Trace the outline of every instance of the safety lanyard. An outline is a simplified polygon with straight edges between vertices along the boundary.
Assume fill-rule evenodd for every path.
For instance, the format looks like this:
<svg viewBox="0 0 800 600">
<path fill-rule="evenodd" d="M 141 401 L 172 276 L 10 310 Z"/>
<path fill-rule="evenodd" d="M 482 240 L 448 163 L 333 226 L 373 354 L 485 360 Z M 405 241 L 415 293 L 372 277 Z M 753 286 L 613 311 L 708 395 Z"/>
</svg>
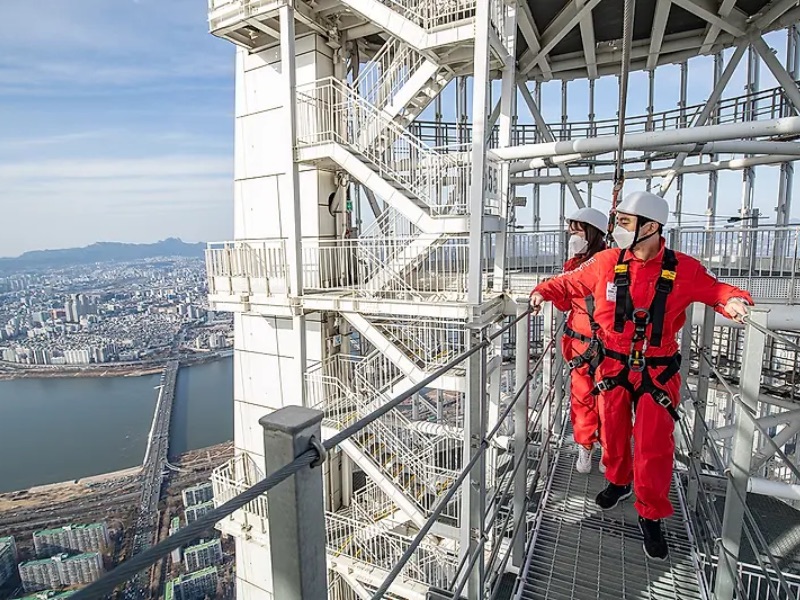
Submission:
<svg viewBox="0 0 800 600">
<path fill-rule="evenodd" d="M 623 333 L 626 320 L 633 321 L 634 331 L 628 361 L 629 368 L 635 372 L 642 372 L 646 367 L 645 353 L 649 346 L 659 347 L 662 342 L 667 296 L 672 292 L 676 275 L 677 257 L 671 249 L 665 248 L 659 277 L 655 286 L 655 295 L 649 309 L 633 307 L 630 285 L 629 265 L 624 259 L 626 251 L 621 249 L 614 271 L 614 284 L 616 288 L 616 296 L 614 330 L 618 333 Z M 646 328 L 652 324 L 649 340 Z"/>
</svg>

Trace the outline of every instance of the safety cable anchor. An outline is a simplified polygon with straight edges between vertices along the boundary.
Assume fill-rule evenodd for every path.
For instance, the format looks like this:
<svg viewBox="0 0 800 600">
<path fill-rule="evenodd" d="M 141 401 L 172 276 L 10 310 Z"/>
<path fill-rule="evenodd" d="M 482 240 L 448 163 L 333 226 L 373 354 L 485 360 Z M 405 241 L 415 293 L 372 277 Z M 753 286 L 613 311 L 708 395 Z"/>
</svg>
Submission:
<svg viewBox="0 0 800 600">
<path fill-rule="evenodd" d="M 311 436 L 309 441 L 309 445 L 317 452 L 318 456 L 315 460 L 310 463 L 310 468 L 315 468 L 321 466 L 325 461 L 327 457 L 328 452 L 320 440 L 315 437 L 317 436 Z"/>
</svg>

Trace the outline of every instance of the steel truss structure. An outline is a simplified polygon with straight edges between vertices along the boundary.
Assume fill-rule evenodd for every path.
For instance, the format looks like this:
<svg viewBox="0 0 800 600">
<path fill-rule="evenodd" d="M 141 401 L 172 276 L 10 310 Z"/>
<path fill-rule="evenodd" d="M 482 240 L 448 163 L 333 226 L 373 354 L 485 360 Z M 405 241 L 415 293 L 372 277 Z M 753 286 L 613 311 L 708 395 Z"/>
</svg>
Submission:
<svg viewBox="0 0 800 600">
<path fill-rule="evenodd" d="M 771 549 L 740 557 L 741 524 L 752 517 L 742 490 L 798 501 L 797 456 L 798 431 L 797 338 L 773 332 L 800 330 L 798 318 L 784 308 L 800 298 L 798 228 L 791 223 L 793 162 L 800 154 L 798 1 L 594 0 L 209 0 L 210 32 L 236 45 L 235 240 L 210 244 L 207 251 L 209 298 L 214 309 L 235 312 L 235 458 L 212 476 L 218 505 L 275 470 L 265 454 L 257 419 L 284 406 L 299 405 L 323 411 L 323 436 L 332 437 L 436 372 L 430 385 L 338 445 L 324 464 L 329 597 L 492 598 L 677 597 L 745 598 L 756 587 L 798 592 L 799 580 L 762 559 Z M 617 165 L 664 196 L 676 185 L 671 245 L 700 258 L 723 279 L 751 289 L 773 312 L 754 314 L 747 344 L 740 330 L 696 309 L 696 325 L 684 330 L 687 417 L 674 493 L 680 512 L 671 523 L 674 569 L 653 570 L 643 559 L 630 514 L 598 519 L 583 501 L 594 493 L 572 473 L 565 421 L 565 370 L 558 352 L 558 315 L 522 320 L 505 334 L 486 342 L 505 321 L 523 315 L 531 287 L 560 268 L 566 255 L 564 232 L 542 230 L 542 190 L 557 185 L 559 223 L 573 202 L 578 208 L 596 199 L 593 184 L 613 179 Z M 237 594 L 243 599 L 272 597 L 275 581 L 267 566 L 277 549 L 270 544 L 267 501 L 259 497 L 218 525 L 237 540 Z M 648 77 L 646 114 L 597 119 L 597 78 L 619 74 L 621 54 Z M 756 171 L 765 165 L 781 165 L 774 226 L 760 226 L 754 196 Z M 735 228 L 718 227 L 719 171 L 742 171 L 740 222 Z M 700 173 L 708 176 L 705 227 L 685 225 L 685 176 Z M 692 58 L 713 55 L 713 87 L 704 104 L 689 106 L 688 76 Z M 680 64 L 679 107 L 655 111 L 659 67 Z M 561 81 L 561 119 L 547 123 L 541 94 L 552 79 Z M 585 115 L 568 117 L 568 81 L 588 78 Z M 715 487 L 730 462 L 746 456 L 750 469 Z M 773 31 L 787 39 L 786 60 L 773 53 L 763 36 Z M 741 63 L 746 70 L 746 94 L 732 94 L 729 85 Z M 516 190 L 533 185 L 529 220 Z M 708 513 L 716 495 L 727 498 L 725 514 Z M 779 86 L 760 89 L 762 64 Z M 730 389 L 708 389 L 711 372 L 730 385 Z M 746 431 L 744 410 L 752 410 L 759 428 Z M 456 357 L 479 346 L 466 360 L 441 372 Z M 598 559 L 587 567 L 587 551 Z"/>
</svg>

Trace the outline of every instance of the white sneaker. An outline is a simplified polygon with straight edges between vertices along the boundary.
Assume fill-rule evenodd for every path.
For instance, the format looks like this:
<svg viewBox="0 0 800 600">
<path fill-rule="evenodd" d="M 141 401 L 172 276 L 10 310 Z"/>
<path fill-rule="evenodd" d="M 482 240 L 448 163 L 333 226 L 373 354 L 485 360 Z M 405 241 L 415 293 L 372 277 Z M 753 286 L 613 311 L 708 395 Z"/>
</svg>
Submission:
<svg viewBox="0 0 800 600">
<path fill-rule="evenodd" d="M 576 469 L 579 473 L 586 474 L 590 473 L 592 466 L 591 457 L 593 448 L 588 451 L 583 445 L 578 445 L 578 456 L 576 462 Z"/>
<path fill-rule="evenodd" d="M 603 457 L 603 453 L 602 448 L 598 443 L 597 446 L 600 450 L 599 465 L 599 471 L 601 474 L 605 474 L 606 470 L 606 468 L 602 461 Z"/>
</svg>

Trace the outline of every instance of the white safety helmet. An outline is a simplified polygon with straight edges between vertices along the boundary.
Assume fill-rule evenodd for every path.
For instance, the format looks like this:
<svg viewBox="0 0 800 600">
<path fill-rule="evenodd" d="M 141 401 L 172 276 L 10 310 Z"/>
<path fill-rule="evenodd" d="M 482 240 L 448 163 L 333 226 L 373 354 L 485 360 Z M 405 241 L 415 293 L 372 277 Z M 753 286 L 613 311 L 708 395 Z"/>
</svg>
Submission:
<svg viewBox="0 0 800 600">
<path fill-rule="evenodd" d="M 627 195 L 617 207 L 617 212 L 642 217 L 656 222 L 662 225 L 666 225 L 669 215 L 669 207 L 667 201 L 658 195 L 643 191 L 636 191 Z"/>
<path fill-rule="evenodd" d="M 579 222 L 591 225 L 601 232 L 605 232 L 607 230 L 608 222 L 608 216 L 595 208 L 586 207 L 578 210 L 568 217 L 567 221 Z"/>
</svg>

